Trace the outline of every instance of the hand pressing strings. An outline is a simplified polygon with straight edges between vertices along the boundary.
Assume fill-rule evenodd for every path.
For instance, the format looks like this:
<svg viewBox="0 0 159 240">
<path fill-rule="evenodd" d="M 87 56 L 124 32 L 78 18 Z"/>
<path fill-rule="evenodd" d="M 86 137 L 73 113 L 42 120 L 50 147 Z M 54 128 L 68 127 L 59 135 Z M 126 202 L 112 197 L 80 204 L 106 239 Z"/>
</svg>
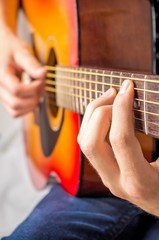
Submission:
<svg viewBox="0 0 159 240">
<path fill-rule="evenodd" d="M 145 159 L 139 142 L 135 135 L 133 119 L 133 109 L 134 93 L 133 82 L 125 79 L 118 94 L 116 93 L 115 89 L 111 88 L 101 97 L 90 103 L 87 108 L 85 114 L 78 137 L 78 141 L 81 149 L 99 174 L 103 182 L 110 190 L 115 195 L 129 201 L 148 212 L 155 215 L 159 216 L 159 160 L 152 163 L 150 163 Z"/>
</svg>

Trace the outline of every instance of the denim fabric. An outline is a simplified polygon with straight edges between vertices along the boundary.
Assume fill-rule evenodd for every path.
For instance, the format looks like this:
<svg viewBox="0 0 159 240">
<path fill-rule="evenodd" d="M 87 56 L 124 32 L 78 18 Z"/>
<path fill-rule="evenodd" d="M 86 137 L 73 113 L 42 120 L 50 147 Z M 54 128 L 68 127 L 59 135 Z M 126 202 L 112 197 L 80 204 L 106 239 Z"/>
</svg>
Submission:
<svg viewBox="0 0 159 240">
<path fill-rule="evenodd" d="M 57 240 L 110 240 L 114 239 L 119 240 L 136 240 L 137 238 L 140 222 L 143 212 L 126 201 L 114 197 L 96 198 L 88 198 L 84 197 L 80 198 L 72 196 L 65 192 L 58 184 L 53 187 L 49 193 L 37 206 L 26 220 L 9 236 L 2 239 L 5 240 L 50 240 L 48 239 Z M 154 237 L 153 240 L 158 239 Z M 150 240 L 149 238 L 145 240 Z"/>
<path fill-rule="evenodd" d="M 137 238 L 134 240 L 159 240 L 159 218 L 153 216 L 145 213 L 143 213 L 142 215 L 141 213 L 141 218 L 138 225 L 138 231 Z"/>
<path fill-rule="evenodd" d="M 150 225 L 147 230 L 144 234 L 143 239 L 146 240 L 159 240 L 159 218 L 157 221 L 157 219 L 152 222 L 154 223 Z"/>
</svg>

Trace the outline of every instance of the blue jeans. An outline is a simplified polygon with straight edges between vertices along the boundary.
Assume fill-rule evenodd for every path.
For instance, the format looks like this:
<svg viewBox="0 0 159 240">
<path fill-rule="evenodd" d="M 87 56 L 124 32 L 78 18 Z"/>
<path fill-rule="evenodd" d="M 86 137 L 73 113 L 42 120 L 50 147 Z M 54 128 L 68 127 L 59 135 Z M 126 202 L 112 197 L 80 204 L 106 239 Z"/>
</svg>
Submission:
<svg viewBox="0 0 159 240">
<path fill-rule="evenodd" d="M 146 214 L 138 208 L 134 206 L 126 201 L 114 197 L 92 198 L 84 197 L 80 198 L 71 196 L 67 193 L 57 184 L 53 187 L 49 193 L 36 207 L 27 219 L 21 224 L 17 228 L 10 236 L 1 239 L 5 240 L 56 240 L 130 240 L 144 239 L 145 240 L 155 240 L 159 239 L 159 227 L 154 236 L 150 239 L 147 233 L 147 238 L 142 238 L 145 233 L 144 227 L 142 223 L 149 225 L 154 221 L 154 222 L 159 224 L 159 220 L 157 220 L 153 217 Z M 152 221 L 148 218 L 152 218 Z"/>
</svg>

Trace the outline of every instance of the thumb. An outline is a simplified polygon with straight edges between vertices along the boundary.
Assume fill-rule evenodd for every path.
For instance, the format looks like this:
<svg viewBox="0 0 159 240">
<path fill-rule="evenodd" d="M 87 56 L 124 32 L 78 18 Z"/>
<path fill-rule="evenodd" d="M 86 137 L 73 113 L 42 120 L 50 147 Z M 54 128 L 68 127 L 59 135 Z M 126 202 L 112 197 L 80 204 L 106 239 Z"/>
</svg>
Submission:
<svg viewBox="0 0 159 240">
<path fill-rule="evenodd" d="M 32 49 L 29 45 L 30 44 L 25 43 L 24 44 L 20 44 L 22 45 L 16 49 L 16 51 L 14 55 L 14 59 L 17 65 L 24 71 L 33 78 L 37 79 L 40 78 L 44 78 L 46 73 L 46 69 L 41 64 L 34 55 Z"/>
</svg>

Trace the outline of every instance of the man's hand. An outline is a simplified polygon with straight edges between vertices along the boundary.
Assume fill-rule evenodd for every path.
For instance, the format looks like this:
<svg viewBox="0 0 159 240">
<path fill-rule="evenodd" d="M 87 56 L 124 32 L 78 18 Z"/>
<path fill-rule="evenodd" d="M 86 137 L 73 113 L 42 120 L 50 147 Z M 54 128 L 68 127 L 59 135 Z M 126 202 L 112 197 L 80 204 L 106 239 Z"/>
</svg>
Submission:
<svg viewBox="0 0 159 240">
<path fill-rule="evenodd" d="M 140 207 L 146 211 L 155 215 L 159 216 L 159 160 L 153 163 L 150 163 L 144 158 L 141 147 L 135 135 L 133 120 L 133 103 L 134 95 L 133 84 L 130 80 L 125 80 L 117 96 L 114 89 L 108 90 L 105 95 L 89 104 L 82 123 L 78 139 L 81 149 L 92 164 L 99 174 L 103 182 L 110 190 L 114 195 L 127 200 Z"/>
<path fill-rule="evenodd" d="M 8 32 L 1 35 L 0 48 L 0 100 L 5 107 L 8 111 L 13 117 L 17 117 L 25 114 L 34 109 L 38 104 L 40 99 L 43 94 L 44 88 L 44 80 L 46 72 L 44 67 L 42 67 L 33 54 L 31 47 L 25 42 L 21 40 L 12 33 Z M 25 72 L 34 80 L 29 84 L 25 84 L 21 81 L 21 77 L 23 72 Z"/>
</svg>

